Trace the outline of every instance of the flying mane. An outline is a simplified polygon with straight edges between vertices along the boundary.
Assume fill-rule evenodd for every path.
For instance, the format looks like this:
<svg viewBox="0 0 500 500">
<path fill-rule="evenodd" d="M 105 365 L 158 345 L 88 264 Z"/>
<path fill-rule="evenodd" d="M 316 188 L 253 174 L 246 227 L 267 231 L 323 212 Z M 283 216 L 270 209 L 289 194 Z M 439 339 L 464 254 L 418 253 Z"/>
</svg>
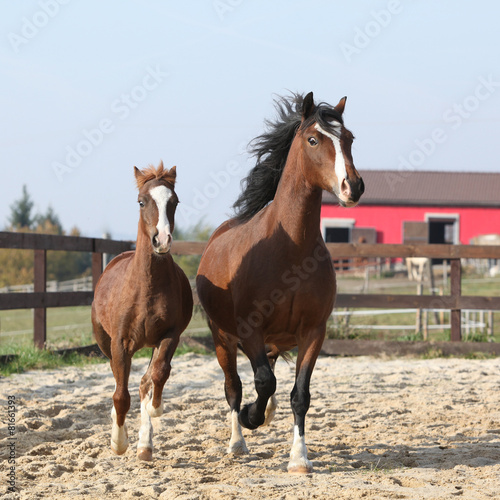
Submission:
<svg viewBox="0 0 500 500">
<path fill-rule="evenodd" d="M 136 183 L 139 190 L 144 186 L 144 184 L 152 180 L 163 180 L 175 186 L 176 172 L 175 168 L 168 170 L 164 169 L 163 161 L 160 161 L 159 167 L 155 167 L 151 165 L 143 170 L 139 170 L 140 174 L 136 178 Z"/>
<path fill-rule="evenodd" d="M 250 153 L 256 157 L 256 164 L 242 182 L 243 191 L 233 205 L 236 220 L 241 223 L 246 222 L 273 200 L 287 159 L 288 153 L 298 128 L 304 129 L 316 122 L 326 131 L 337 136 L 339 135 L 338 128 L 332 125 L 333 120 L 343 124 L 342 116 L 330 104 L 320 103 L 314 107 L 312 114 L 301 124 L 302 120 L 304 96 L 299 94 L 293 94 L 290 98 L 280 97 L 274 101 L 278 117 L 275 122 L 266 119 L 267 131 L 250 142 Z"/>
</svg>

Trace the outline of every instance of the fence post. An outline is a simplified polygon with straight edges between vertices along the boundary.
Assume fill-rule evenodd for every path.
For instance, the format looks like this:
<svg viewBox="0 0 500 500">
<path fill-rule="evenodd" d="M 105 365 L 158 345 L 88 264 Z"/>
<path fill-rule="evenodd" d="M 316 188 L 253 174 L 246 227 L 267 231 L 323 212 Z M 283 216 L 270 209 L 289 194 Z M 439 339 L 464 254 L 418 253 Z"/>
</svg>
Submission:
<svg viewBox="0 0 500 500">
<path fill-rule="evenodd" d="M 451 295 L 455 300 L 456 307 L 458 307 L 458 303 L 461 295 L 461 263 L 460 259 L 450 259 L 450 287 Z M 453 309 L 450 311 L 451 327 L 451 341 L 461 341 L 461 309 Z"/>
<path fill-rule="evenodd" d="M 99 278 L 103 271 L 103 253 L 92 252 L 92 288 L 94 292 L 96 287 Z"/>
<path fill-rule="evenodd" d="M 46 249 L 34 249 L 34 292 L 39 292 L 46 293 Z M 46 307 L 34 308 L 34 346 L 40 349 L 44 349 L 46 342 Z"/>
</svg>

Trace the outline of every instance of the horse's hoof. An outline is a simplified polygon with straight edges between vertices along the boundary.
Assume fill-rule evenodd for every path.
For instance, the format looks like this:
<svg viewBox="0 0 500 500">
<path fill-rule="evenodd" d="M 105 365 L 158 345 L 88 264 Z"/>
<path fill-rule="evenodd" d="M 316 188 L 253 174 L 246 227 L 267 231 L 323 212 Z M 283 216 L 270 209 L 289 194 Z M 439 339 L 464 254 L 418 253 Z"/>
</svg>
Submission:
<svg viewBox="0 0 500 500">
<path fill-rule="evenodd" d="M 241 426 L 248 429 L 253 430 L 259 427 L 263 422 L 256 424 L 250 422 L 249 414 L 249 410 L 251 405 L 245 405 L 238 415 L 238 420 Z"/>
<path fill-rule="evenodd" d="M 249 454 L 248 448 L 244 442 L 236 442 L 238 443 L 230 444 L 230 445 L 227 450 L 227 453 L 239 456 L 241 455 L 245 455 Z"/>
<path fill-rule="evenodd" d="M 289 465 L 288 468 L 288 473 L 293 474 L 309 474 L 313 472 L 313 468 L 312 465 Z"/>
<path fill-rule="evenodd" d="M 152 450 L 148 448 L 141 448 L 137 450 L 137 456 L 139 460 L 146 461 L 152 461 L 153 457 Z"/>
</svg>

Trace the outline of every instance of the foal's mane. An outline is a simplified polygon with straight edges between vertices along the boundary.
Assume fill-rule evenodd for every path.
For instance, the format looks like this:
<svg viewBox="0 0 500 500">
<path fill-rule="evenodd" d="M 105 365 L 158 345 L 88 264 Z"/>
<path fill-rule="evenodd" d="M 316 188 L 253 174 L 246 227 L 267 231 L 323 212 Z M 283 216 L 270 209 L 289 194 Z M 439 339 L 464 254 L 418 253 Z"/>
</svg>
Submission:
<svg viewBox="0 0 500 500">
<path fill-rule="evenodd" d="M 249 146 L 250 153 L 256 157 L 256 164 L 242 182 L 243 191 L 233 205 L 236 221 L 242 223 L 247 221 L 274 199 L 275 194 L 284 169 L 289 151 L 297 130 L 306 128 L 316 122 L 327 132 L 339 136 L 339 128 L 332 125 L 333 121 L 343 123 L 341 114 L 328 104 L 322 102 L 315 106 L 312 112 L 301 124 L 305 97 L 299 94 L 292 94 L 291 98 L 279 97 L 275 100 L 275 106 L 278 116 L 276 121 L 265 120 L 267 131 L 253 140 Z"/>
<path fill-rule="evenodd" d="M 151 165 L 144 169 L 139 170 L 140 174 L 136 176 L 136 183 L 139 190 L 148 182 L 152 180 L 163 180 L 175 186 L 176 174 L 175 166 L 174 168 L 169 170 L 164 169 L 163 161 L 161 159 L 159 166 L 155 167 Z"/>
</svg>

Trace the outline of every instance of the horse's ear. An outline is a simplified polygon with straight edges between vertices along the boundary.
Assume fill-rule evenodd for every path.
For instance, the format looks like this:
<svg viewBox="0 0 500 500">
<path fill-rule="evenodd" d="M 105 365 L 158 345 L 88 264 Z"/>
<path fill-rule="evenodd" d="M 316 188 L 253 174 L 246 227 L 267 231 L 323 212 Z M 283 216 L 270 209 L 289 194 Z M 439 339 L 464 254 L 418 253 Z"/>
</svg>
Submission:
<svg viewBox="0 0 500 500">
<path fill-rule="evenodd" d="M 134 168 L 134 173 L 136 181 L 136 183 L 139 189 L 140 189 L 144 182 L 144 175 L 135 165 Z"/>
<path fill-rule="evenodd" d="M 174 181 L 175 183 L 176 175 L 176 166 L 174 166 L 169 170 L 168 174 Z"/>
<path fill-rule="evenodd" d="M 302 119 L 305 120 L 313 113 L 315 107 L 314 102 L 313 96 L 313 92 L 309 92 L 305 97 L 303 101 L 302 110 Z"/>
<path fill-rule="evenodd" d="M 347 96 L 344 96 L 335 107 L 334 109 L 341 115 L 342 115 L 344 111 L 345 105 L 347 98 Z"/>
</svg>

